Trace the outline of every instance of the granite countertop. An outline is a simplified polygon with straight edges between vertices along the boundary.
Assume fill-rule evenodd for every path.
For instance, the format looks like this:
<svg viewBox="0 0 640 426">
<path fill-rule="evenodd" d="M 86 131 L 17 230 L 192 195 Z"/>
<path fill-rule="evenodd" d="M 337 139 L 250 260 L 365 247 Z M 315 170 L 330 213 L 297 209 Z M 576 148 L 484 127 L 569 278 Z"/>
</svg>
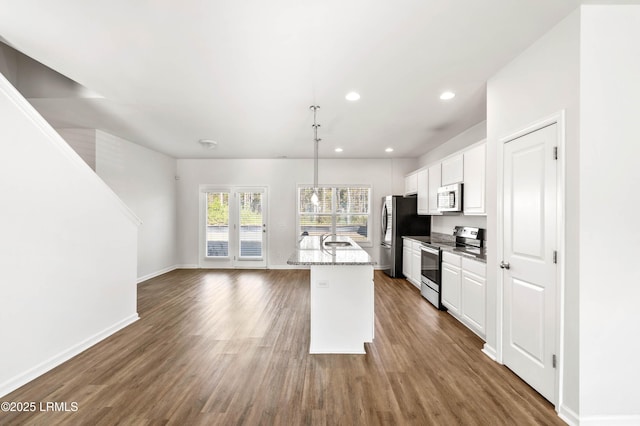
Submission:
<svg viewBox="0 0 640 426">
<path fill-rule="evenodd" d="M 369 254 L 358 245 L 351 238 L 342 236 L 330 236 L 325 241 L 343 241 L 351 243 L 351 246 L 341 247 L 320 247 L 320 236 L 303 236 L 298 243 L 298 247 L 286 262 L 291 265 L 372 265 L 376 264 Z"/>
<path fill-rule="evenodd" d="M 486 247 L 478 248 L 455 247 L 455 240 L 437 235 L 432 235 L 430 236 L 404 236 L 402 237 L 420 242 L 429 243 L 440 247 L 443 251 L 447 251 L 457 255 L 472 258 L 483 263 L 486 263 Z"/>
</svg>

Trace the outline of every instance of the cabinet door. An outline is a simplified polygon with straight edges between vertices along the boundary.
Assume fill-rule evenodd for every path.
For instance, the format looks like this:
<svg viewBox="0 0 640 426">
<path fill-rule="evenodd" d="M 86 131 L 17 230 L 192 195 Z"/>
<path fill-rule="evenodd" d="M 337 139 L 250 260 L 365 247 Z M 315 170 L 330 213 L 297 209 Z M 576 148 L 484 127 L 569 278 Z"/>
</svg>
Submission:
<svg viewBox="0 0 640 426">
<path fill-rule="evenodd" d="M 411 262 L 412 258 L 412 254 L 411 243 L 405 239 L 403 239 L 403 248 L 402 271 L 403 275 L 408 279 L 411 280 L 412 268 Z"/>
<path fill-rule="evenodd" d="M 486 278 L 473 274 L 463 269 L 462 271 L 461 290 L 461 295 L 462 321 L 471 328 L 483 338 L 485 337 L 486 309 Z"/>
<path fill-rule="evenodd" d="M 428 207 L 430 215 L 438 215 L 443 214 L 437 210 L 437 191 L 441 184 L 441 165 L 440 163 L 433 166 L 429 167 L 428 172 Z"/>
<path fill-rule="evenodd" d="M 485 194 L 486 182 L 485 178 L 486 170 L 486 144 L 484 143 L 464 152 L 464 214 L 475 215 L 482 215 L 486 214 L 485 205 Z"/>
<path fill-rule="evenodd" d="M 451 184 L 456 183 L 463 182 L 463 164 L 464 162 L 462 154 L 458 154 L 442 161 L 442 172 L 441 176 L 442 180 L 442 186 Z"/>
<path fill-rule="evenodd" d="M 461 292 L 460 288 L 461 284 L 461 269 L 445 263 L 442 264 L 441 295 L 443 305 L 448 308 L 450 312 L 456 315 L 460 315 L 461 299 Z"/>
<path fill-rule="evenodd" d="M 419 290 L 421 286 L 421 252 L 419 248 L 412 251 L 412 276 L 414 279 L 414 284 Z"/>
<path fill-rule="evenodd" d="M 417 174 L 417 213 L 421 215 L 429 215 L 429 173 L 428 169 L 422 169 Z"/>
<path fill-rule="evenodd" d="M 417 180 L 417 172 L 415 172 L 410 174 L 405 177 L 405 195 L 412 195 L 417 193 L 417 185 L 418 187 Z"/>
</svg>

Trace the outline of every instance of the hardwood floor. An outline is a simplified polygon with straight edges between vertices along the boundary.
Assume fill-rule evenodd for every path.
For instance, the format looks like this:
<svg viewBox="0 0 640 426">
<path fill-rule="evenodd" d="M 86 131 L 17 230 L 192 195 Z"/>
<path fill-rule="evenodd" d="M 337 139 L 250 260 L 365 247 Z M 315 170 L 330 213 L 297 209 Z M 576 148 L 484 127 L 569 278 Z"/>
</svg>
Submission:
<svg viewBox="0 0 640 426">
<path fill-rule="evenodd" d="M 0 400 L 4 401 L 65 402 L 77 402 L 77 412 L 0 413 L 0 424 L 142 425 L 153 424 L 204 425 L 348 425 L 405 424 L 428 425 L 522 425 L 563 424 L 549 403 L 509 371 L 481 354 L 482 341 L 450 316 L 431 307 L 407 281 L 389 278 L 376 270 L 376 334 L 365 355 L 309 355 L 309 272 L 300 270 L 244 271 L 228 270 L 178 270 L 139 284 L 139 321 Z"/>
</svg>

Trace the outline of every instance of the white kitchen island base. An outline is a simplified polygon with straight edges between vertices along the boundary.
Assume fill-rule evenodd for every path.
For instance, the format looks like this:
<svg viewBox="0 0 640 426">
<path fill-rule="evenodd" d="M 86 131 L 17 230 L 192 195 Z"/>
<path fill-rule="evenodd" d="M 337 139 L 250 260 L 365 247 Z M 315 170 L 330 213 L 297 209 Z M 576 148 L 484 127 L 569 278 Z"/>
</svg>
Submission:
<svg viewBox="0 0 640 426">
<path fill-rule="evenodd" d="M 310 293 L 310 354 L 365 354 L 364 343 L 373 341 L 374 335 L 374 295 L 373 265 L 311 265 Z"/>
</svg>

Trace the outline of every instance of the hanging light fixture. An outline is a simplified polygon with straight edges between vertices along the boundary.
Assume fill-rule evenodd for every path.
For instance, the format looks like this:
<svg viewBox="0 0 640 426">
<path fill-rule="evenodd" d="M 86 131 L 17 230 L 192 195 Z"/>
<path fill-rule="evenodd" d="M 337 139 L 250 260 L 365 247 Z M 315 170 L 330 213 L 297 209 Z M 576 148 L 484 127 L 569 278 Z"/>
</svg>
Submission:
<svg viewBox="0 0 640 426">
<path fill-rule="evenodd" d="M 311 200 L 314 205 L 319 205 L 318 186 L 318 153 L 319 143 L 321 140 L 318 136 L 318 129 L 321 125 L 317 123 L 316 118 L 317 111 L 321 107 L 313 104 L 310 108 L 313 112 L 313 124 L 312 126 L 314 130 L 314 177 L 313 192 Z"/>
</svg>

